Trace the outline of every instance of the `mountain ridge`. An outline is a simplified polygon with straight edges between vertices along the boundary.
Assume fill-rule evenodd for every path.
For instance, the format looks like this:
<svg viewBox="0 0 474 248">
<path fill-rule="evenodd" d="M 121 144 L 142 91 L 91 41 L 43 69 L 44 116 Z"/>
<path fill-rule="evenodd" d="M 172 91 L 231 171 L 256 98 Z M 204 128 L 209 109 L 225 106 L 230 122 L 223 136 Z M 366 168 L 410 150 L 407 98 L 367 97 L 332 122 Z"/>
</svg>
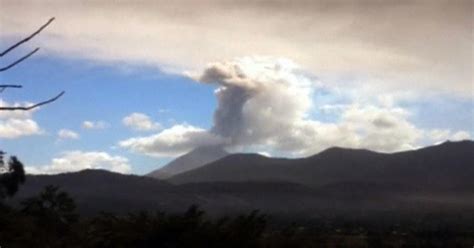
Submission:
<svg viewBox="0 0 474 248">
<path fill-rule="evenodd" d="M 165 179 L 173 176 L 177 174 L 185 172 L 199 167 L 219 159 L 228 155 L 229 153 L 219 146 L 201 146 L 173 160 L 164 166 L 151 172 L 145 175 L 147 176 L 159 179 Z"/>
<path fill-rule="evenodd" d="M 213 214 L 248 211 L 258 209 L 270 213 L 300 214 L 307 216 L 330 214 L 349 214 L 390 210 L 399 213 L 443 211 L 474 211 L 474 141 L 451 143 L 405 152 L 391 154 L 369 153 L 357 151 L 335 150 L 306 158 L 296 159 L 268 158 L 257 155 L 233 154 L 212 163 L 211 169 L 219 168 L 226 170 L 231 177 L 214 177 L 220 174 L 210 173 L 211 180 L 194 177 L 194 181 L 177 183 L 172 180 L 161 180 L 145 176 L 128 175 L 102 170 L 88 170 L 52 175 L 28 175 L 26 183 L 22 185 L 14 199 L 8 200 L 13 204 L 17 204 L 23 199 L 37 194 L 47 185 L 54 184 L 71 195 L 75 200 L 82 214 L 92 215 L 102 211 L 122 213 L 140 210 L 182 211 L 192 204 L 197 204 Z M 360 159 L 368 156 L 371 163 Z M 263 176 L 258 174 L 262 170 L 269 175 Z M 243 163 L 250 160 L 257 163 Z M 433 161 L 441 163 L 433 165 Z"/>
<path fill-rule="evenodd" d="M 297 159 L 271 158 L 254 154 L 232 154 L 196 169 L 173 176 L 167 180 L 176 184 L 196 182 L 229 181 L 259 181 L 263 180 L 286 181 L 315 187 L 339 181 L 359 181 L 370 180 L 374 182 L 385 182 L 408 184 L 417 184 L 419 180 L 423 181 L 427 184 L 437 184 L 444 183 L 444 187 L 450 184 L 454 186 L 459 185 L 459 178 L 463 183 L 470 179 L 465 175 L 474 176 L 474 167 L 469 165 L 474 164 L 474 141 L 445 142 L 441 144 L 422 148 L 415 150 L 392 153 L 380 153 L 362 149 L 330 148 L 312 156 Z M 458 169 L 452 172 L 447 168 Z"/>
</svg>

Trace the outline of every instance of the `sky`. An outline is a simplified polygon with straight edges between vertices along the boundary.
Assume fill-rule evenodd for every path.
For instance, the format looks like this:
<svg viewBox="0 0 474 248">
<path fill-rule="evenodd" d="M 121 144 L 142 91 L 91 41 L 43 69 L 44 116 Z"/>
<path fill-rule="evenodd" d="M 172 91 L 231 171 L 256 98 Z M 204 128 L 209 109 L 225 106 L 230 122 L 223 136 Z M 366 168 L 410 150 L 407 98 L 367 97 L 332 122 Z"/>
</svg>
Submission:
<svg viewBox="0 0 474 248">
<path fill-rule="evenodd" d="M 254 152 L 280 157 L 302 157 L 311 155 L 333 146 L 366 149 L 382 152 L 394 152 L 414 149 L 450 140 L 472 139 L 474 135 L 473 32 L 472 1 L 405 1 L 360 0 L 272 1 L 190 1 L 72 1 L 0 0 L 0 51 L 27 36 L 52 17 L 57 18 L 42 33 L 0 60 L 2 66 L 38 47 L 42 48 L 35 55 L 12 69 L 0 74 L 0 84 L 22 84 L 24 89 L 8 89 L 0 94 L 0 106 L 25 105 L 49 98 L 63 90 L 67 93 L 57 101 L 30 112 L 0 112 L 0 148 L 11 155 L 17 155 L 25 165 L 28 173 L 58 173 L 93 168 L 100 168 L 123 173 L 144 174 L 199 146 L 220 145 L 233 152 Z"/>
</svg>

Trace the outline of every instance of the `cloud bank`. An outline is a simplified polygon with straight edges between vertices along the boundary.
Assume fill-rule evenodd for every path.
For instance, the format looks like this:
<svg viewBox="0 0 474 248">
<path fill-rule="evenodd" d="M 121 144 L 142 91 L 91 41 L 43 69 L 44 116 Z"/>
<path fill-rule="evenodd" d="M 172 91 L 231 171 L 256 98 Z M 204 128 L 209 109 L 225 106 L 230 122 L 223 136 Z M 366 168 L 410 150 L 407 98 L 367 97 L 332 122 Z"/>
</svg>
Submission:
<svg viewBox="0 0 474 248">
<path fill-rule="evenodd" d="M 56 55 L 104 62 L 149 65 L 176 72 L 184 70 L 199 70 L 210 61 L 221 61 L 248 55 L 268 55 L 288 58 L 317 73 L 327 83 L 346 85 L 348 80 L 360 94 L 370 94 L 389 91 L 423 96 L 429 94 L 449 94 L 469 98 L 473 98 L 472 21 L 472 0 L 369 1 L 365 0 L 341 1 L 315 0 L 272 1 L 228 1 L 212 0 L 194 1 L 188 0 L 166 1 L 122 1 L 113 5 L 108 1 L 65 1 L 1 0 L 2 12 L 0 19 L 3 40 L 23 36 L 52 15 L 58 18 L 36 41 L 45 51 Z"/>
<path fill-rule="evenodd" d="M 189 125 L 175 125 L 170 128 L 164 130 L 154 135 L 143 137 L 132 138 L 119 142 L 119 146 L 125 148 L 132 150 L 132 151 L 156 157 L 172 157 L 180 155 L 189 151 L 196 147 L 203 146 L 220 144 L 225 143 L 224 139 L 209 132 L 203 129 Z"/>
<path fill-rule="evenodd" d="M 129 164 L 128 159 L 120 156 L 113 156 L 105 152 L 97 152 L 69 151 L 61 154 L 61 157 L 53 158 L 50 164 L 41 166 L 26 167 L 25 169 L 28 174 L 53 174 L 78 171 L 86 169 L 104 169 L 121 173 L 128 173 L 132 170 Z"/>
<path fill-rule="evenodd" d="M 383 152 L 392 152 L 417 148 L 420 140 L 436 136 L 457 139 L 470 137 L 469 133 L 462 132 L 444 134 L 445 130 L 432 131 L 419 129 L 410 120 L 410 112 L 392 104 L 361 104 L 354 98 L 351 103 L 345 105 L 323 106 L 326 111 L 334 111 L 337 116 L 336 120 L 329 122 L 319 121 L 314 115 L 314 98 L 315 92 L 332 88 L 312 78 L 299 66 L 288 60 L 269 57 L 246 57 L 225 62 L 212 63 L 200 73 L 191 74 L 193 78 L 203 84 L 216 87 L 215 92 L 217 107 L 214 113 L 213 126 L 208 130 L 186 125 L 177 125 L 162 131 L 158 134 L 146 137 L 133 138 L 120 142 L 120 146 L 136 152 L 159 157 L 178 155 L 202 145 L 220 144 L 227 147 L 236 149 L 240 148 L 271 151 L 275 153 L 296 156 L 310 155 L 332 146 L 338 146 L 370 149 Z"/>
<path fill-rule="evenodd" d="M 282 152 L 288 152 L 298 155 L 308 155 L 330 146 L 361 147 L 382 151 L 395 151 L 412 148 L 418 137 L 418 130 L 407 121 L 407 113 L 400 109 L 371 107 L 363 107 L 356 105 L 352 105 L 343 112 L 339 121 L 332 123 L 324 123 L 316 120 L 310 116 L 313 105 L 313 93 L 318 87 L 317 83 L 306 76 L 303 70 L 290 61 L 282 59 L 274 59 L 266 57 L 249 57 L 229 62 L 211 64 L 198 79 L 202 82 L 219 86 L 215 92 L 218 102 L 218 107 L 214 115 L 214 125 L 210 131 L 221 136 L 230 138 L 232 145 L 246 146 L 251 145 L 259 145 L 268 146 L 275 150 Z"/>
</svg>

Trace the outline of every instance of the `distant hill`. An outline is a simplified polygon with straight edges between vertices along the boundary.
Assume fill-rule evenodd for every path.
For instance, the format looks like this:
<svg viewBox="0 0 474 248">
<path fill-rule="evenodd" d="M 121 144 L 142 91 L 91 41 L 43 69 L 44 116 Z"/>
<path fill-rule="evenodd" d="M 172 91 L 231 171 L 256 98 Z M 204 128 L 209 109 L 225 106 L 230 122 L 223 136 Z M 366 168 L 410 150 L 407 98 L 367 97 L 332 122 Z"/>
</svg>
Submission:
<svg viewBox="0 0 474 248">
<path fill-rule="evenodd" d="M 103 210 L 114 212 L 127 212 L 133 210 L 152 210 L 157 209 L 170 210 L 179 206 L 183 207 L 198 201 L 190 197 L 183 197 L 179 190 L 175 187 L 166 182 L 147 177 L 131 175 L 125 175 L 103 170 L 85 170 L 77 172 L 54 175 L 28 175 L 26 183 L 21 187 L 18 193 L 15 197 L 18 200 L 35 195 L 43 189 L 47 185 L 57 185 L 63 190 L 71 194 L 79 206 L 82 212 L 86 214 L 91 213 L 96 213 Z"/>
<path fill-rule="evenodd" d="M 233 154 L 199 168 L 173 176 L 168 181 L 177 184 L 203 182 L 217 182 L 270 181 L 285 181 L 309 186 L 314 188 L 337 183 L 356 182 L 380 184 L 401 185 L 419 190 L 460 190 L 468 188 L 474 189 L 474 141 L 462 141 L 460 142 L 446 142 L 442 144 L 417 150 L 401 152 L 390 154 L 378 153 L 366 150 L 335 148 L 331 148 L 313 156 L 300 159 L 292 159 L 270 158 L 254 154 Z"/>
<path fill-rule="evenodd" d="M 228 154 L 222 147 L 218 146 L 202 146 L 204 147 L 199 147 L 186 154 L 179 157 L 169 163 L 161 168 L 153 171 L 147 174 L 147 176 L 156 178 L 161 179 L 165 179 L 175 175 L 181 173 L 194 169 L 209 163 L 215 161 L 228 155 Z"/>
<path fill-rule="evenodd" d="M 101 170 L 84 170 L 84 171 L 54 175 L 28 175 L 27 180 L 13 199 L 9 200 L 10 204 L 16 205 L 23 199 L 36 195 L 47 185 L 56 185 L 71 195 L 75 200 L 79 210 L 84 215 L 93 215 L 102 211 L 118 213 L 125 213 L 143 210 L 154 211 L 158 210 L 170 212 L 185 211 L 191 204 L 196 204 L 206 209 L 211 214 L 238 212 L 260 209 L 270 213 L 288 211 L 295 213 L 307 211 L 317 205 L 317 199 L 314 190 L 300 185 L 283 182 L 279 182 L 211 183 L 187 184 L 176 186 L 163 181 L 143 176 L 127 175 Z"/>
<path fill-rule="evenodd" d="M 355 215 L 372 215 L 377 212 L 390 212 L 395 214 L 420 212 L 426 213 L 443 211 L 449 213 L 474 212 L 474 142 L 470 141 L 446 143 L 413 151 L 385 154 L 363 150 L 332 148 L 310 157 L 302 159 L 285 159 L 269 158 L 254 154 L 236 154 L 228 156 L 197 169 L 180 174 L 171 178 L 169 182 L 144 176 L 126 175 L 100 170 L 86 170 L 78 172 L 55 175 L 28 175 L 25 183 L 10 204 L 17 204 L 22 199 L 36 194 L 46 185 L 53 184 L 70 193 L 76 201 L 81 213 L 88 215 L 104 211 L 122 213 L 139 210 L 161 210 L 174 212 L 183 210 L 192 204 L 198 204 L 212 214 L 238 212 L 259 209 L 267 213 L 294 216 L 298 215 L 307 218 L 312 216 Z"/>
</svg>

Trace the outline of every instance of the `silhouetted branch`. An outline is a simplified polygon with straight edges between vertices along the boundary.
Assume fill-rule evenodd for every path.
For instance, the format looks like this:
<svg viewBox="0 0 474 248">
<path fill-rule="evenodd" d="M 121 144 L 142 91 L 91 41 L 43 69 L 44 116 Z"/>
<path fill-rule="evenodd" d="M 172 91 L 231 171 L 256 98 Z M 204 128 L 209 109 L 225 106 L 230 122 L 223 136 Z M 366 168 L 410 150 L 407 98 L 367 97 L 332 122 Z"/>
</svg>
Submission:
<svg viewBox="0 0 474 248">
<path fill-rule="evenodd" d="M 17 60 L 11 64 L 5 67 L 1 68 L 0 67 L 0 72 L 6 71 L 7 70 L 11 68 L 20 63 L 26 59 L 31 56 L 39 50 L 39 48 L 37 48 L 35 49 L 26 55 L 21 58 Z"/>
<path fill-rule="evenodd" d="M 21 88 L 24 86 L 20 85 L 9 85 L 11 84 L 1 85 L 0 83 L 0 88 Z"/>
<path fill-rule="evenodd" d="M 0 111 L 12 111 L 16 110 L 27 111 L 53 102 L 60 98 L 65 92 L 63 90 L 61 93 L 54 97 L 48 100 L 37 103 L 29 106 L 11 107 L 0 107 Z"/>
<path fill-rule="evenodd" d="M 50 99 L 28 106 L 14 106 L 0 107 L 0 111 L 14 111 L 16 110 L 27 111 L 53 102 L 60 98 L 65 92 L 63 91 L 56 96 Z M 27 37 L 11 46 L 0 54 L 0 57 L 2 57 L 22 44 L 27 42 L 38 34 L 50 24 L 55 18 L 51 18 L 37 30 L 33 33 Z M 24 56 L 5 67 L 0 68 L 0 72 L 5 71 L 15 66 L 25 60 L 31 56 L 39 50 L 38 47 Z M 5 84 L 3 85 L 0 84 L 0 93 L 4 91 L 7 88 L 22 88 L 22 86 L 20 85 Z"/>
<path fill-rule="evenodd" d="M 7 88 L 22 88 L 22 85 L 0 85 L 0 93 L 2 92 Z"/>
<path fill-rule="evenodd" d="M 22 40 L 16 43 L 4 51 L 5 52 L 0 53 L 0 57 L 2 57 L 22 44 L 27 42 L 32 38 L 38 34 L 52 22 L 52 21 L 56 18 L 52 17 L 42 26 L 36 31 L 29 36 Z"/>
</svg>

